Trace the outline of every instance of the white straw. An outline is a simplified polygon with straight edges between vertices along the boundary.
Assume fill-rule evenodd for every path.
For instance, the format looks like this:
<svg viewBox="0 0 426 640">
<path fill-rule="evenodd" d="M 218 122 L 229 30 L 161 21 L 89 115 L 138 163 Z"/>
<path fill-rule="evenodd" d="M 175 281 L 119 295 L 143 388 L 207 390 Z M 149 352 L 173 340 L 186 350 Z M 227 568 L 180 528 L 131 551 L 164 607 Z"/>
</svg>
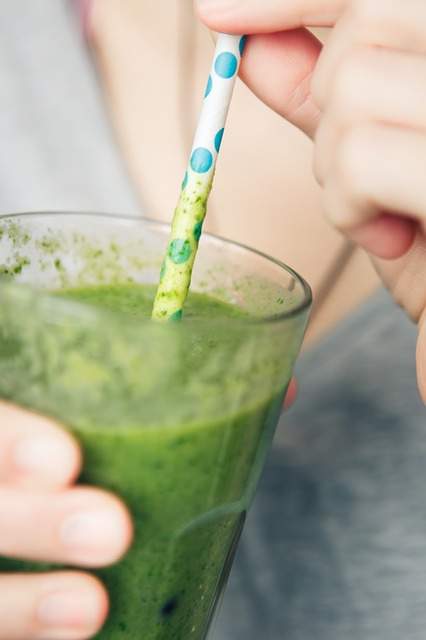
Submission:
<svg viewBox="0 0 426 640">
<path fill-rule="evenodd" d="M 218 155 L 222 141 L 223 133 L 245 43 L 245 37 L 219 34 L 212 65 L 207 84 L 201 113 L 195 136 L 190 158 L 172 225 L 172 232 L 163 265 L 153 311 L 153 319 L 180 319 L 190 284 L 192 271 L 202 227 L 206 213 L 208 197 L 211 189 Z"/>
</svg>

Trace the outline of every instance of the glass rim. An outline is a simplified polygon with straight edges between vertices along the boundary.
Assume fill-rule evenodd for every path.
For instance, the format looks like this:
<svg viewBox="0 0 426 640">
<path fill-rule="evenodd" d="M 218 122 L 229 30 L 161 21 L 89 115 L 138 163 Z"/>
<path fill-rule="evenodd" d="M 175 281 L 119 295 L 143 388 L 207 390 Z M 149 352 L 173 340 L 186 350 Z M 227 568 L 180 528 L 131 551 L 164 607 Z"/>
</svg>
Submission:
<svg viewBox="0 0 426 640">
<path fill-rule="evenodd" d="M 250 323 L 262 324 L 277 323 L 281 321 L 296 317 L 309 310 L 313 300 L 312 289 L 305 279 L 300 275 L 291 267 L 282 261 L 262 251 L 240 242 L 226 238 L 217 234 L 207 232 L 203 232 L 202 238 L 212 239 L 220 242 L 232 247 L 236 247 L 244 251 L 255 255 L 278 267 L 293 277 L 298 283 L 302 290 L 303 296 L 301 300 L 293 309 L 281 312 L 272 316 L 267 316 L 260 318 L 251 318 Z M 38 210 L 7 213 L 0 213 L 0 221 L 9 218 L 28 218 L 38 216 L 87 216 L 97 218 L 103 218 L 112 220 L 132 222 L 143 222 L 162 230 L 170 233 L 170 223 L 159 221 L 143 215 L 129 214 L 122 214 L 118 213 L 80 210 Z"/>
</svg>

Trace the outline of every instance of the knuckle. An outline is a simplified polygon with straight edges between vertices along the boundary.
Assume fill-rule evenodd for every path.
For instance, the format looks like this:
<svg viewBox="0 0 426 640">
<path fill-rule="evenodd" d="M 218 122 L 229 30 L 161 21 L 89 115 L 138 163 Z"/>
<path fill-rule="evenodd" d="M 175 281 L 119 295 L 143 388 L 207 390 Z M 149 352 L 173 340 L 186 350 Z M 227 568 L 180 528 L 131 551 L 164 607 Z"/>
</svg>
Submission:
<svg viewBox="0 0 426 640">
<path fill-rule="evenodd" d="M 325 175 L 324 168 L 320 151 L 317 144 L 314 149 L 313 159 L 312 166 L 313 172 L 315 179 L 320 186 L 324 186 Z"/>
<path fill-rule="evenodd" d="M 364 168 L 369 147 L 370 142 L 367 128 L 361 127 L 354 127 L 343 135 L 336 153 L 336 176 L 341 187 L 346 194 L 351 196 L 356 199 L 361 199 L 367 195 L 367 188 Z"/>
<path fill-rule="evenodd" d="M 368 32 L 372 26 L 380 25 L 384 13 L 388 8 L 389 0 L 352 0 L 349 9 L 351 17 L 359 31 L 357 32 L 362 34 L 364 29 Z"/>
<path fill-rule="evenodd" d="M 334 116 L 346 121 L 356 116 L 359 110 L 360 102 L 364 96 L 366 71 L 369 67 L 370 61 L 370 57 L 366 51 L 362 48 L 355 48 L 349 52 L 341 62 L 336 72 L 330 95 L 330 110 L 333 112 Z"/>
<path fill-rule="evenodd" d="M 208 26 L 213 26 L 216 22 L 217 19 L 220 19 L 220 9 L 217 8 L 216 3 L 206 2 L 199 0 L 195 0 L 194 6 L 196 14 L 200 19 L 204 23 Z"/>
<path fill-rule="evenodd" d="M 324 121 L 318 127 L 315 139 L 315 143 L 313 153 L 312 166 L 314 177 L 321 187 L 324 185 L 326 175 L 325 160 L 327 153 L 326 145 L 325 141 L 327 137 L 326 134 Z"/>
<path fill-rule="evenodd" d="M 389 41 L 393 42 L 396 36 L 400 41 L 404 27 L 401 23 L 400 14 L 404 11 L 406 0 L 354 0 L 349 8 L 349 16 L 352 26 L 355 40 L 366 44 L 375 45 L 386 45 Z M 410 45 L 408 39 L 406 44 Z"/>
<path fill-rule="evenodd" d="M 308 110 L 312 111 L 312 105 L 313 98 L 311 88 L 312 71 L 310 69 L 307 74 L 304 75 L 288 99 L 286 110 L 287 116 L 294 121 L 304 111 Z"/>
</svg>

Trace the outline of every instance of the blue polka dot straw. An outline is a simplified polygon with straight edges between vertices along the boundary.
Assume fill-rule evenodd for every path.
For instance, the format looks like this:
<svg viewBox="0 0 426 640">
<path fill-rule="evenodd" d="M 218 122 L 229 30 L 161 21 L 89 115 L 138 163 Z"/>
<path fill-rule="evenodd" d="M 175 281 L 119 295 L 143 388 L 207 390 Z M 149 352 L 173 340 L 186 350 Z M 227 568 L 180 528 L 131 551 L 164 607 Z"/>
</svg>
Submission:
<svg viewBox="0 0 426 640">
<path fill-rule="evenodd" d="M 246 40 L 246 36 L 233 36 L 225 34 L 219 34 L 212 66 L 205 89 L 203 105 L 188 165 L 182 184 L 180 197 L 174 215 L 170 239 L 161 270 L 160 278 L 153 309 L 153 318 L 160 320 L 179 320 L 182 316 L 183 308 L 189 289 L 193 267 L 207 207 L 208 198 L 211 190 L 217 158 L 221 145 L 227 116 L 240 63 Z"/>
</svg>

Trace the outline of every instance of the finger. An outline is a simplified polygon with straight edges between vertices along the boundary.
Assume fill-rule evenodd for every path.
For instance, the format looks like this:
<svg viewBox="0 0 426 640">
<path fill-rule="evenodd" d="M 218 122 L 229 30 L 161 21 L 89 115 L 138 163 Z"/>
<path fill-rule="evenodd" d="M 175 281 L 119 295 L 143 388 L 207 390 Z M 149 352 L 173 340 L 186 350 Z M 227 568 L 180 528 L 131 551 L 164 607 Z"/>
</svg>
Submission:
<svg viewBox="0 0 426 640">
<path fill-rule="evenodd" d="M 102 626 L 105 620 L 108 608 L 108 598 L 104 588 L 94 577 L 78 573 L 59 572 L 43 575 L 0 575 L 0 640 L 82 640 L 92 637 Z"/>
<path fill-rule="evenodd" d="M 414 222 L 401 217 L 387 214 L 382 214 L 360 226 L 355 228 L 350 231 L 349 235 L 353 242 L 363 247 L 367 252 L 385 260 L 396 259 L 407 253 L 413 243 L 416 233 L 416 225 Z"/>
<path fill-rule="evenodd" d="M 332 171 L 324 189 L 324 202 L 327 215 L 333 224 L 338 228 L 345 231 L 355 228 L 384 212 L 393 213 L 417 220 L 422 226 L 425 222 L 426 214 L 426 190 L 424 186 L 423 168 L 426 164 L 426 134 L 406 129 L 377 124 L 368 124 L 351 129 L 341 140 L 335 155 Z"/>
<path fill-rule="evenodd" d="M 58 562 L 82 566 L 99 567 L 113 563 L 121 557 L 130 545 L 132 536 L 132 524 L 127 510 L 119 500 L 110 495 L 99 490 L 84 488 L 77 488 L 51 494 L 22 492 L 14 488 L 1 488 L 0 493 L 0 555 L 38 561 Z"/>
<path fill-rule="evenodd" d="M 0 401 L 0 484 L 11 484 L 35 488 L 62 487 L 72 482 L 77 476 L 81 467 L 81 454 L 77 444 L 71 435 L 51 420 L 18 408 L 4 402 Z"/>
<path fill-rule="evenodd" d="M 391 0 L 358 0 L 352 2 L 335 28 L 319 61 L 312 84 L 313 96 L 320 110 L 326 105 L 338 67 L 349 51 L 363 46 L 387 48 L 418 54 L 426 54 L 426 3 L 422 0 Z"/>
<path fill-rule="evenodd" d="M 289 384 L 286 395 L 284 403 L 284 409 L 288 409 L 293 405 L 296 400 L 298 391 L 298 387 L 297 382 L 295 378 L 292 378 Z"/>
<path fill-rule="evenodd" d="M 196 9 L 200 17 L 210 29 L 232 33 L 271 33 L 286 29 L 292 29 L 304 26 L 332 26 L 346 5 L 349 0 L 288 0 L 284 2 L 280 0 L 196 0 Z"/>
<path fill-rule="evenodd" d="M 370 121 L 409 127 L 426 131 L 426 57 L 380 49 L 363 48 L 354 51 L 343 60 L 337 70 L 333 85 L 327 100 L 326 110 L 316 134 L 315 173 L 321 185 L 329 171 L 338 140 L 348 127 Z"/>
<path fill-rule="evenodd" d="M 426 308 L 426 237 L 418 228 L 415 240 L 411 248 L 404 256 L 397 260 L 387 261 L 375 260 L 375 264 L 386 286 L 391 292 L 394 299 L 420 327 L 426 319 L 424 312 Z"/>
<path fill-rule="evenodd" d="M 313 71 L 321 50 L 321 43 L 309 32 L 303 29 L 268 35 L 252 36 L 248 39 L 241 65 L 240 76 L 253 92 L 257 96 L 272 109 L 312 137 L 316 129 L 320 114 L 311 97 L 311 79 Z"/>
</svg>

